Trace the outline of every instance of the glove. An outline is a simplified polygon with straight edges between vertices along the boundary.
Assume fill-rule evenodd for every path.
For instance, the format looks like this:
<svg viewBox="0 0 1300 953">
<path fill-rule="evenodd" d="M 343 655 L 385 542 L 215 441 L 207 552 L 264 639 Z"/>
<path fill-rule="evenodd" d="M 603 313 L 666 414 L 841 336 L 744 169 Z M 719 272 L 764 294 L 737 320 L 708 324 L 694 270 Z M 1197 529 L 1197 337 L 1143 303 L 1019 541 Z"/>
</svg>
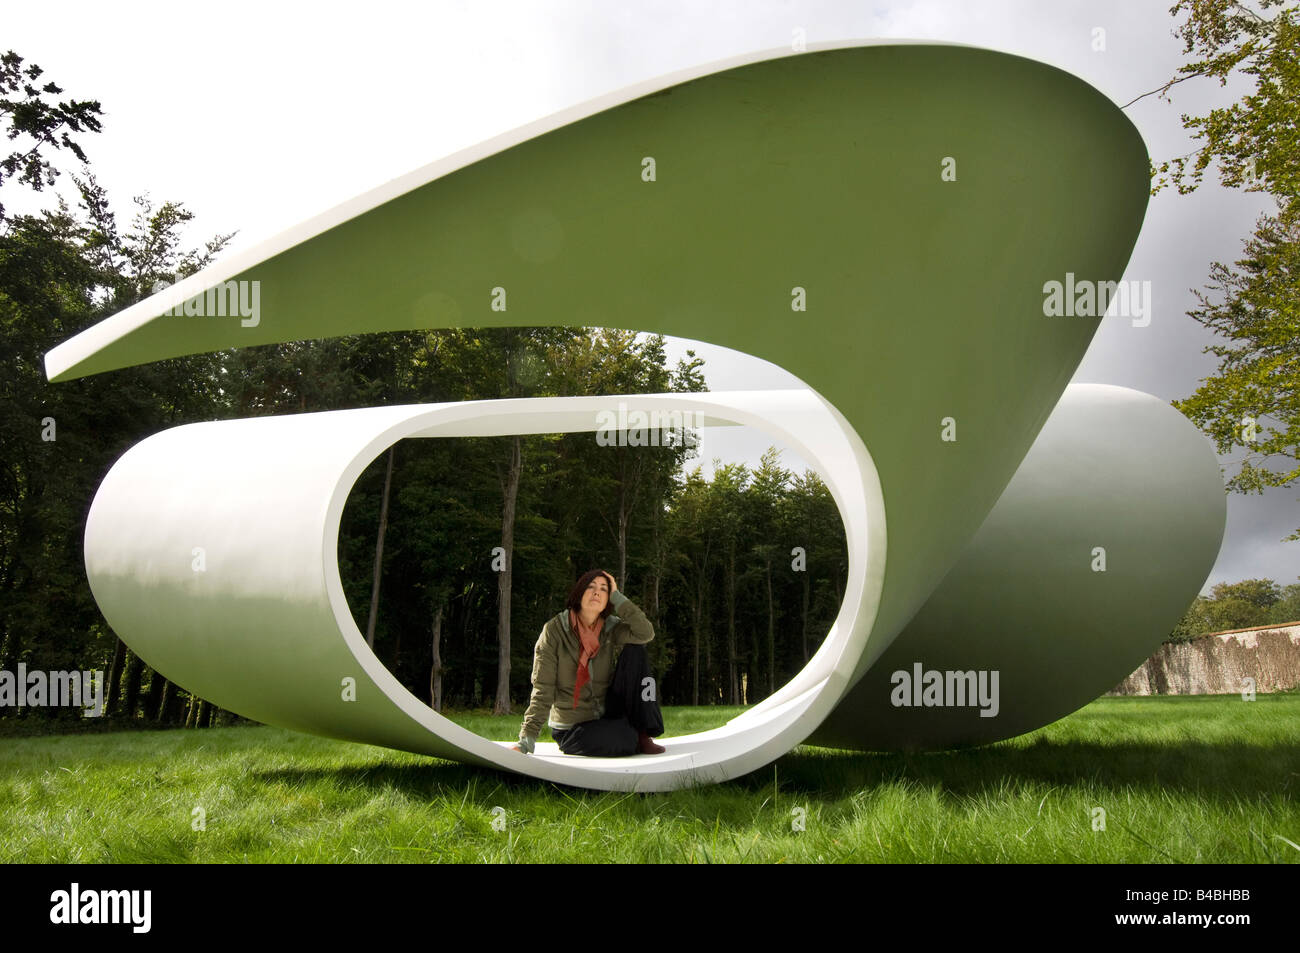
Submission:
<svg viewBox="0 0 1300 953">
<path fill-rule="evenodd" d="M 536 737 L 523 736 L 519 739 L 518 744 L 523 753 L 528 754 L 534 753 L 536 740 Z"/>
</svg>

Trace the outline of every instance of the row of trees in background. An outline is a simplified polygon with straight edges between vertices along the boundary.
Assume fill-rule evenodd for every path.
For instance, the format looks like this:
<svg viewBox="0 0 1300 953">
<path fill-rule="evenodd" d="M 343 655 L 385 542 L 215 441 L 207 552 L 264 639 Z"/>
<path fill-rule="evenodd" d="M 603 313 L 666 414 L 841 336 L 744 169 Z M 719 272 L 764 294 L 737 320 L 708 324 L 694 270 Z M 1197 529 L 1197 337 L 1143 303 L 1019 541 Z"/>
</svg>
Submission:
<svg viewBox="0 0 1300 953">
<path fill-rule="evenodd" d="M 1270 579 L 1249 579 L 1238 582 L 1220 582 L 1206 595 L 1198 595 L 1165 641 L 1185 642 L 1209 633 L 1252 628 L 1256 625 L 1280 625 L 1300 622 L 1300 581 L 1283 587 Z"/>
<path fill-rule="evenodd" d="M 1220 583 L 1213 587 L 1210 596 L 1198 596 L 1173 631 L 1167 641 L 1187 641 L 1210 633 L 1268 625 L 1300 622 L 1300 582 L 1282 586 L 1271 579 L 1251 579 L 1233 583 Z"/>
<path fill-rule="evenodd" d="M 176 202 L 156 206 L 142 196 L 129 223 L 119 224 L 105 192 L 88 172 L 76 181 L 80 202 L 75 212 L 64 203 L 37 215 L 11 215 L 0 204 L 0 667 L 12 673 L 20 662 L 40 671 L 98 670 L 105 673 L 107 715 L 204 726 L 223 719 L 220 712 L 148 670 L 105 626 L 86 584 L 81 546 L 87 509 L 100 480 L 115 458 L 143 437 L 172 425 L 210 417 L 214 356 L 181 359 L 52 387 L 43 376 L 43 355 L 50 347 L 143 296 L 155 280 L 190 274 L 212 261 L 231 236 L 217 236 L 200 249 L 182 249 L 181 230 L 192 216 Z M 41 71 L 10 52 L 0 58 L 0 113 L 17 148 L 0 161 L 0 185 L 20 182 L 39 192 L 58 175 L 48 157 L 62 149 L 85 159 L 72 135 L 99 130 L 97 101 L 54 101 L 62 91 L 52 83 L 40 84 Z M 80 719 L 80 710 L 2 708 L 0 715 L 47 719 Z"/>
<path fill-rule="evenodd" d="M 680 475 L 677 448 L 600 446 L 592 433 L 531 436 L 520 439 L 524 476 L 519 482 L 513 556 L 507 563 L 502 546 L 501 492 L 490 471 L 513 455 L 512 438 L 411 439 L 396 446 L 392 474 L 381 456 L 360 479 L 345 511 L 340 534 L 340 565 L 353 615 L 364 631 L 374 590 L 369 576 L 386 483 L 391 486 L 378 618 L 372 646 L 409 690 L 437 708 L 499 707 L 497 596 L 505 570 L 511 573 L 512 630 L 508 691 L 512 703 L 527 704 L 533 646 L 545 622 L 560 611 L 572 583 L 587 568 L 604 567 L 651 618 L 658 635 L 649 648 L 662 702 L 670 704 L 753 704 L 787 681 L 818 647 L 839 608 L 847 569 L 847 549 L 842 524 L 825 484 L 810 471 L 798 477 L 782 468 L 773 449 L 753 471 L 742 464 L 719 466 L 708 480 L 698 468 Z"/>
</svg>

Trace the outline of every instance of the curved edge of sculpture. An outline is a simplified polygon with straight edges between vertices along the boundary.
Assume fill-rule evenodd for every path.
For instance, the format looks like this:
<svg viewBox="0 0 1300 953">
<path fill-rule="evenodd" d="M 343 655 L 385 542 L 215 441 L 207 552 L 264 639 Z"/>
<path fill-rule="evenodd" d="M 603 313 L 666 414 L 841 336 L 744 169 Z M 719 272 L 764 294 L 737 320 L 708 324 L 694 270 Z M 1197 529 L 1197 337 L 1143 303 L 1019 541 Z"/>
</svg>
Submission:
<svg viewBox="0 0 1300 953">
<path fill-rule="evenodd" d="M 1150 394 L 1112 385 L 1072 384 L 989 516 L 931 597 L 812 737 L 814 743 L 866 750 L 937 749 L 989 743 L 1033 731 L 1077 710 L 1120 683 L 1165 640 L 1214 567 L 1225 527 L 1227 507 L 1218 460 L 1208 439 L 1174 407 Z M 971 685 L 988 696 L 988 705 L 970 699 Z M 940 687 L 930 673 L 942 673 L 946 683 Z"/>
<path fill-rule="evenodd" d="M 499 768 L 565 784 L 600 789 L 663 790 L 740 776 L 788 752 L 825 719 L 846 690 L 867 645 L 884 576 L 885 524 L 883 499 L 870 454 L 835 411 L 809 390 L 618 397 L 632 410 L 702 412 L 708 420 L 761 427 L 798 449 L 823 475 L 841 513 L 850 547 L 845 601 L 820 651 L 781 692 L 718 729 L 669 739 L 667 754 L 651 757 L 609 759 L 564 757 L 545 743 L 530 757 L 462 729 L 411 695 L 367 648 L 344 597 L 336 556 L 339 523 L 347 495 L 366 466 L 400 438 L 595 431 L 598 411 L 611 407 L 611 397 L 546 398 L 367 409 L 192 424 L 155 434 L 127 452 L 110 471 L 91 506 L 85 540 L 87 575 L 104 616 L 141 658 L 166 677 L 222 707 L 269 724 Z"/>
<path fill-rule="evenodd" d="M 141 328 L 158 321 L 192 297 L 246 273 L 254 267 L 430 183 L 547 134 L 643 98 L 689 83 L 747 66 L 816 53 L 892 47 L 938 47 L 982 52 L 1037 63 L 1019 54 L 941 40 L 880 37 L 806 42 L 806 48 L 795 53 L 788 45 L 748 52 L 688 67 L 628 85 L 558 111 L 452 153 L 370 189 L 254 245 L 230 255 L 103 320 L 49 350 L 44 357 L 48 380 L 55 382 L 193 352 L 182 344 L 140 359 L 124 360 L 115 356 L 107 366 L 95 366 L 95 359 Z M 1041 67 L 1082 82 L 1061 68 L 1038 63 Z M 239 335 L 238 329 L 229 344 L 234 344 Z"/>
</svg>

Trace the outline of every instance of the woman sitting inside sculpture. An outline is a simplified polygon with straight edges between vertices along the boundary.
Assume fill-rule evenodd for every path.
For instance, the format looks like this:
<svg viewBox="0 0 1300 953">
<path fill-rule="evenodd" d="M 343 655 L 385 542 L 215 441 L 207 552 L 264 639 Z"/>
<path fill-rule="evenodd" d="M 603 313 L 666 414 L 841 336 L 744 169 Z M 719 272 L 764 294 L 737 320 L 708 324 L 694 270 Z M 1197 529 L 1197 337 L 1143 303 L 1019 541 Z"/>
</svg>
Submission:
<svg viewBox="0 0 1300 953">
<path fill-rule="evenodd" d="M 665 749 L 651 740 L 665 731 L 644 645 L 654 640 L 654 629 L 642 610 L 618 590 L 613 576 L 602 570 L 591 570 L 580 577 L 568 596 L 565 609 L 547 622 L 535 647 L 531 698 L 515 749 L 531 755 L 543 726 L 548 725 L 562 753 L 606 757 L 662 753 Z"/>
</svg>

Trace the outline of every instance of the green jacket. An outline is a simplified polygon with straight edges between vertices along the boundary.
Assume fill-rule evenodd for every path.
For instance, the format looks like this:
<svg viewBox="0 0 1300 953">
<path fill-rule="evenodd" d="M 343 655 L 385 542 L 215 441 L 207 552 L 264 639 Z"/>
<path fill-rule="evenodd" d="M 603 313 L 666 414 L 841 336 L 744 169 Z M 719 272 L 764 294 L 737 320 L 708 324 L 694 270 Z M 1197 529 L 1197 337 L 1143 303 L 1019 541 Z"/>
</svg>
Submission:
<svg viewBox="0 0 1300 953">
<path fill-rule="evenodd" d="M 590 680 L 583 687 L 575 709 L 573 695 L 581 649 L 579 637 L 571 629 L 567 607 L 547 622 L 535 647 L 531 700 L 520 731 L 520 741 L 536 741 L 545 724 L 565 728 L 602 717 L 605 699 L 621 649 L 626 644 L 645 644 L 654 640 L 654 630 L 645 613 L 621 592 L 616 590 L 610 596 L 611 607 L 621 615 L 607 615 L 600 637 L 600 649 L 588 662 Z"/>
</svg>

